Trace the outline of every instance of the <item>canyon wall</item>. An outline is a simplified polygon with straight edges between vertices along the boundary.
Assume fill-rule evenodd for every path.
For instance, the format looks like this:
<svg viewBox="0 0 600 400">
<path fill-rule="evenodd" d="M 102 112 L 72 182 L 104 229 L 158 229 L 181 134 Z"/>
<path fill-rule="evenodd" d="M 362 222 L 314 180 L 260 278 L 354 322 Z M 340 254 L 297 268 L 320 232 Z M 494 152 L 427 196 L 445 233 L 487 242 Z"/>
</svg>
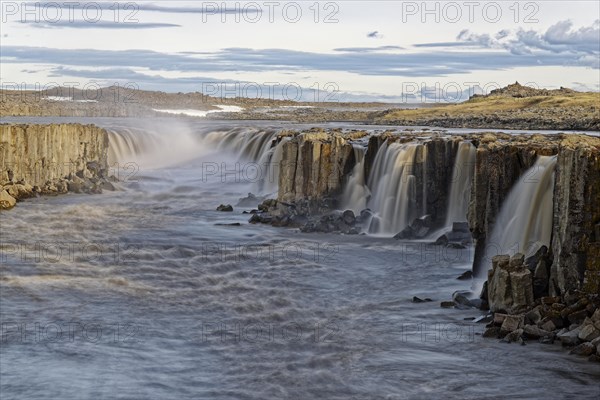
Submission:
<svg viewBox="0 0 600 400">
<path fill-rule="evenodd" d="M 282 160 L 280 165 L 278 201 L 291 202 L 302 200 L 314 201 L 325 198 L 334 198 L 340 195 L 350 173 L 356 162 L 351 141 L 367 137 L 367 132 L 328 132 L 317 129 L 296 134 L 291 140 L 284 144 Z M 413 165 L 417 189 L 416 194 L 417 214 L 429 214 L 436 225 L 443 223 L 446 215 L 449 192 L 449 183 L 452 179 L 453 170 L 458 144 L 463 137 L 454 138 L 437 138 L 422 140 Z M 384 134 L 369 136 L 364 166 L 367 182 L 371 173 L 375 155 L 384 141 L 402 143 L 420 139 L 428 135 L 408 134 L 402 137 Z"/>
<path fill-rule="evenodd" d="M 17 199 L 30 197 L 38 193 L 44 194 L 63 193 L 69 191 L 101 191 L 100 187 L 94 188 L 98 184 L 104 184 L 105 188 L 107 183 L 99 181 L 107 175 L 108 133 L 104 130 L 92 125 L 68 124 L 54 124 L 48 125 L 23 124 L 19 125 L 0 125 L 0 185 L 4 196 L 9 195 Z"/>
<path fill-rule="evenodd" d="M 475 243 L 474 273 L 483 276 L 491 266 L 482 260 L 492 232 L 502 205 L 515 184 L 529 169 L 533 185 L 536 181 L 535 171 L 530 170 L 540 156 L 558 156 L 554 184 L 554 198 L 551 247 L 550 294 L 563 295 L 566 291 L 583 288 L 588 292 L 599 293 L 600 268 L 600 139 L 581 135 L 517 135 L 481 133 L 452 136 L 434 135 L 427 133 L 386 133 L 368 137 L 364 169 L 368 180 L 377 153 L 385 141 L 403 143 L 416 141 L 423 145 L 414 168 L 417 185 L 417 206 L 419 214 L 430 214 L 435 225 L 443 224 L 447 211 L 451 181 L 458 178 L 452 175 L 459 142 L 469 139 L 477 148 L 468 212 L 468 222 Z M 341 132 L 310 131 L 299 134 L 286 145 L 281 165 L 279 200 L 285 203 L 339 196 L 355 163 L 351 142 L 352 138 Z M 425 167 L 426 175 L 421 173 Z"/>
<path fill-rule="evenodd" d="M 486 264 L 483 259 L 486 246 L 494 246 L 487 241 L 493 229 L 502 204 L 513 186 L 526 171 L 533 166 L 538 156 L 543 155 L 555 155 L 559 149 L 556 137 L 538 135 L 528 136 L 526 140 L 514 140 L 522 138 L 500 134 L 484 134 L 475 136 L 473 143 L 477 148 L 476 161 L 468 213 L 468 221 L 475 245 L 474 264 L 474 274 L 484 276 L 491 263 L 490 259 Z M 532 182 L 537 178 L 532 176 Z M 509 249 L 501 249 L 505 252 Z"/>
<path fill-rule="evenodd" d="M 345 140 L 341 135 L 333 134 L 318 130 L 311 130 L 297 135 L 283 145 L 283 153 L 280 167 L 278 200 L 285 202 L 291 202 L 304 199 L 310 201 L 339 195 L 342 189 L 343 177 L 349 173 L 355 163 L 352 145 Z"/>
<path fill-rule="evenodd" d="M 552 250 L 554 261 L 551 268 L 550 287 L 551 295 L 560 294 L 572 288 L 582 288 L 588 293 L 600 293 L 600 139 L 581 136 L 575 137 L 565 136 L 560 144 L 556 172 Z"/>
</svg>

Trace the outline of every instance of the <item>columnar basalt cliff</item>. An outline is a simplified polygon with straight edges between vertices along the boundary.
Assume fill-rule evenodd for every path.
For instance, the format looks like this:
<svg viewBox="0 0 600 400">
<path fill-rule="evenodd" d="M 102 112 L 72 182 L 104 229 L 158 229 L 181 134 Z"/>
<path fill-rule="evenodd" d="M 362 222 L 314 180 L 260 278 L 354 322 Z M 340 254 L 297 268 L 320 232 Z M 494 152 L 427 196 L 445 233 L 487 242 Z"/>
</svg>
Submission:
<svg viewBox="0 0 600 400">
<path fill-rule="evenodd" d="M 417 188 L 416 193 L 416 215 L 430 215 L 435 226 L 443 223 L 446 215 L 449 194 L 448 187 L 453 178 L 453 168 L 455 161 L 459 142 L 464 138 L 460 136 L 451 137 L 428 133 L 413 133 L 407 132 L 399 136 L 397 133 L 387 132 L 387 133 L 370 137 L 367 152 L 367 162 L 365 163 L 366 175 L 370 176 L 375 155 L 384 142 L 393 143 L 409 143 L 415 141 L 421 143 L 422 147 L 417 154 L 414 164 L 414 174 Z"/>
<path fill-rule="evenodd" d="M 554 261 L 551 271 L 551 281 L 550 290 L 552 295 L 561 294 L 572 288 L 583 288 L 586 292 L 600 294 L 600 138 L 593 138 L 582 136 L 573 137 L 565 136 L 560 143 L 557 164 L 554 197 L 554 212 L 552 249 Z"/>
<path fill-rule="evenodd" d="M 298 134 L 285 145 L 281 165 L 279 202 L 297 203 L 339 196 L 356 162 L 351 143 L 357 138 L 366 148 L 364 162 L 365 176 L 372 178 L 376 155 L 385 143 L 405 144 L 414 143 L 418 146 L 410 172 L 416 189 L 409 192 L 415 197 L 411 203 L 415 216 L 427 216 L 431 227 L 443 227 L 447 210 L 454 163 L 459 142 L 470 140 L 477 149 L 468 210 L 468 222 L 475 245 L 474 274 L 485 277 L 491 266 L 491 259 L 484 258 L 486 248 L 496 249 L 490 239 L 503 204 L 518 181 L 525 181 L 525 185 L 535 185 L 541 178 L 535 166 L 541 156 L 552 157 L 551 183 L 554 196 L 550 219 L 547 245 L 550 249 L 547 256 L 549 267 L 545 294 L 562 295 L 569 291 L 583 289 L 589 292 L 598 293 L 600 242 L 600 139 L 583 135 L 512 135 L 497 133 L 483 133 L 460 135 L 448 135 L 437 132 L 386 132 L 370 136 L 367 143 L 366 133 L 350 136 L 348 132 L 313 130 Z M 535 199 L 525 199 L 532 207 Z M 372 188 L 375 182 L 366 182 Z M 503 254 L 502 250 L 490 255 Z"/>
<path fill-rule="evenodd" d="M 416 214 L 429 214 L 434 222 L 440 224 L 444 222 L 448 197 L 448 182 L 452 181 L 453 165 L 455 160 L 458 144 L 463 138 L 459 136 L 454 138 L 431 137 L 431 134 L 419 133 L 415 134 L 407 132 L 404 136 L 395 135 L 390 132 L 368 137 L 368 142 L 363 142 L 368 133 L 362 131 L 344 132 L 327 132 L 320 130 L 311 130 L 306 132 L 296 133 L 285 132 L 284 135 L 296 135 L 284 145 L 279 177 L 279 191 L 278 200 L 285 203 L 303 201 L 315 202 L 325 199 L 339 197 L 351 171 L 356 163 L 352 143 L 361 140 L 367 148 L 364 170 L 367 181 L 375 179 L 371 175 L 373 170 L 374 156 L 384 142 L 402 144 L 416 141 L 420 144 L 410 165 L 415 178 L 415 200 Z"/>
<path fill-rule="evenodd" d="M 515 136 L 489 133 L 473 140 L 477 148 L 475 171 L 471 188 L 471 197 L 468 215 L 468 221 L 475 242 L 474 271 L 476 275 L 485 276 L 486 272 L 491 264 L 491 259 L 483 260 L 486 246 L 494 246 L 499 244 L 490 244 L 487 240 L 491 234 L 502 204 L 516 182 L 527 170 L 533 166 L 538 156 L 543 155 L 555 155 L 558 150 L 557 137 L 537 135 L 527 136 Z M 532 182 L 537 178 L 532 176 Z M 500 249 L 504 251 L 509 249 Z"/>
<path fill-rule="evenodd" d="M 108 133 L 104 130 L 92 125 L 68 124 L 38 125 L 25 125 L 0 125 L 0 184 L 4 196 L 20 199 L 42 194 L 64 193 L 68 191 L 79 192 L 99 192 L 103 188 L 112 189 L 112 185 L 105 180 L 108 170 L 107 156 L 108 152 Z M 9 202 L 6 200 L 4 208 L 9 208 Z"/>
<path fill-rule="evenodd" d="M 297 135 L 283 145 L 283 153 L 279 178 L 279 200 L 286 202 L 304 199 L 309 200 L 317 200 L 326 197 L 336 196 L 340 194 L 344 176 L 349 173 L 355 162 L 351 144 L 339 134 L 332 134 L 319 130 L 313 130 Z"/>
</svg>

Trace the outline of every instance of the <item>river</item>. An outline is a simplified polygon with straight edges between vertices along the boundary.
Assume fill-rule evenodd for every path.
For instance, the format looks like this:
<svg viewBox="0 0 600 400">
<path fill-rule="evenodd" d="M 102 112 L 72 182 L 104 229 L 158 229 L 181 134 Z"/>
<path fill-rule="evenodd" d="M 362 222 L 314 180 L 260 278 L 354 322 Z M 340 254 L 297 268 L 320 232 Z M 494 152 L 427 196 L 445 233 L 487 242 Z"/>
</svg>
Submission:
<svg viewBox="0 0 600 400">
<path fill-rule="evenodd" d="M 561 347 L 530 342 L 523 346 L 481 338 L 485 325 L 465 319 L 481 316 L 480 310 L 441 309 L 439 301 L 448 300 L 454 291 L 469 288 L 455 277 L 471 267 L 471 250 L 454 250 L 366 235 L 303 234 L 294 229 L 248 224 L 247 208 L 234 205 L 257 185 L 235 174 L 207 174 L 206 165 L 234 165 L 241 151 L 214 150 L 203 137 L 216 130 L 246 129 L 275 132 L 288 124 L 267 122 L 245 128 L 248 122 L 234 123 L 165 119 L 169 123 L 155 129 L 169 130 L 160 163 L 145 162 L 119 169 L 121 190 L 100 195 L 68 195 L 25 200 L 11 211 L 0 214 L 0 315 L 3 336 L 0 345 L 1 399 L 311 399 L 489 399 L 518 398 L 537 399 L 598 398 L 600 394 L 600 367 L 582 358 L 568 355 Z M 81 118 L 68 121 L 91 122 L 112 129 L 132 121 Z M 232 214 L 214 211 L 219 204 L 234 204 Z M 412 297 L 431 298 L 433 302 L 413 303 Z M 178 147 L 182 126 L 186 126 L 184 145 Z M 189 148 L 188 134 L 200 141 Z"/>
</svg>

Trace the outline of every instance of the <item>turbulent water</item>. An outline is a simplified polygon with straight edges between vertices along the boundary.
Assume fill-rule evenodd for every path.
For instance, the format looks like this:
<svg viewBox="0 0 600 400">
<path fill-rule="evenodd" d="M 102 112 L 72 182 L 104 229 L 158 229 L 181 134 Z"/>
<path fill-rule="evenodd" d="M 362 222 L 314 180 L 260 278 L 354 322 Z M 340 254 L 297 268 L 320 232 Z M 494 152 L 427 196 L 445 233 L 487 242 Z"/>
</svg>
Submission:
<svg viewBox="0 0 600 400">
<path fill-rule="evenodd" d="M 484 326 L 463 319 L 480 315 L 478 311 L 441 309 L 438 303 L 466 285 L 454 279 L 471 265 L 470 250 L 451 250 L 379 237 L 303 234 L 295 230 L 248 224 L 240 206 L 232 214 L 213 211 L 221 203 L 233 203 L 262 186 L 265 193 L 273 189 L 273 182 L 245 174 L 242 168 L 279 157 L 272 141 L 280 126 L 247 127 L 242 125 L 171 123 L 167 127 L 99 120 L 93 121 L 112 129 L 114 170 L 122 175 L 122 190 L 98 195 L 70 195 L 32 199 L 1 215 L 0 318 L 3 326 L 0 346 L 1 398 L 93 399 L 432 399 L 449 398 L 472 399 L 519 397 L 537 399 L 598 398 L 599 368 L 554 346 L 505 344 L 479 336 Z M 411 303 L 412 296 L 434 299 L 429 303 Z M 398 160 L 410 153 L 412 148 L 397 148 Z M 386 205 L 383 187 L 373 193 Z M 410 191 L 410 183 L 398 189 Z"/>
</svg>

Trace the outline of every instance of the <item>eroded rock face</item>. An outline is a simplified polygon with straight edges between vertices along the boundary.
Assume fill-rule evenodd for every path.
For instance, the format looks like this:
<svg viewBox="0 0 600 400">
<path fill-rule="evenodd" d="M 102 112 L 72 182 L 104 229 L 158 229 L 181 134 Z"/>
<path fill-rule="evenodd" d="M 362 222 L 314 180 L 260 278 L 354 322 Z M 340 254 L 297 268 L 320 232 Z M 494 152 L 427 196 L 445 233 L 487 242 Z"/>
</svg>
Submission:
<svg viewBox="0 0 600 400">
<path fill-rule="evenodd" d="M 7 184 L 13 182 L 25 182 L 30 185 L 43 187 L 49 181 L 60 179 L 70 175 L 75 175 L 79 172 L 88 177 L 98 175 L 88 170 L 88 163 L 94 162 L 95 169 L 106 171 L 108 167 L 107 163 L 108 135 L 106 131 L 93 125 L 67 124 L 35 125 L 0 125 L 0 184 Z"/>
<path fill-rule="evenodd" d="M 0 189 L 11 198 L 4 196 L 4 205 L 11 205 L 10 198 L 21 200 L 41 194 L 57 194 L 69 192 L 101 193 L 102 189 L 115 190 L 111 183 L 107 181 L 108 167 L 107 159 L 108 147 L 108 135 L 106 131 L 92 125 L 69 124 L 27 125 L 0 125 Z"/>
<path fill-rule="evenodd" d="M 339 134 L 330 134 L 320 130 L 315 130 L 299 134 L 284 144 L 282 160 L 280 166 L 278 199 L 285 202 L 290 202 L 307 199 L 311 200 L 331 196 L 337 196 L 341 192 L 344 176 L 349 173 L 354 165 L 354 154 L 352 146 Z"/>
<path fill-rule="evenodd" d="M 590 139 L 566 137 L 561 142 L 557 163 L 554 197 L 554 212 L 552 248 L 554 261 L 551 267 L 550 278 L 550 293 L 556 295 L 563 294 L 568 290 L 584 288 L 586 292 L 600 294 L 600 139 L 594 138 Z"/>
<path fill-rule="evenodd" d="M 506 312 L 510 314 L 514 314 L 525 311 L 534 304 L 532 280 L 532 274 L 523 263 L 523 254 L 517 254 L 511 258 L 507 255 L 503 255 L 495 256 L 492 261 L 493 268 L 488 272 L 488 301 L 491 312 Z"/>
<path fill-rule="evenodd" d="M 449 137 L 436 132 L 387 131 L 370 137 L 364 160 L 365 177 L 370 178 L 376 153 L 385 141 L 401 143 L 420 142 L 418 162 L 414 167 L 417 215 L 431 215 L 431 227 L 435 228 L 444 223 L 448 202 L 448 196 L 458 144 L 463 140 L 470 140 L 477 148 L 476 162 L 471 188 L 468 215 L 468 224 L 475 243 L 474 275 L 484 276 L 491 266 L 483 263 L 486 246 L 503 203 L 516 183 L 535 163 L 539 156 L 558 156 L 554 189 L 554 216 L 551 245 L 543 259 L 526 259 L 534 283 L 536 297 L 563 294 L 570 290 L 583 288 L 589 293 L 600 293 L 600 139 L 581 135 L 510 135 L 499 133 L 481 133 Z M 347 134 L 338 130 L 328 131 L 314 129 L 296 134 L 294 138 L 284 145 L 278 200 L 291 203 L 305 202 L 312 203 L 325 199 L 333 205 L 356 161 Z M 311 209 L 323 209 L 320 205 Z"/>
<path fill-rule="evenodd" d="M 471 188 L 471 199 L 468 212 L 469 225 L 475 242 L 474 271 L 476 275 L 482 276 L 492 266 L 485 264 L 483 259 L 488 239 L 492 232 L 503 202 L 508 196 L 512 187 L 519 179 L 535 162 L 539 155 L 553 155 L 558 152 L 557 138 L 544 138 L 533 135 L 527 139 L 496 134 L 484 134 L 479 140 L 473 142 L 477 147 L 476 163 L 474 176 Z"/>
</svg>

